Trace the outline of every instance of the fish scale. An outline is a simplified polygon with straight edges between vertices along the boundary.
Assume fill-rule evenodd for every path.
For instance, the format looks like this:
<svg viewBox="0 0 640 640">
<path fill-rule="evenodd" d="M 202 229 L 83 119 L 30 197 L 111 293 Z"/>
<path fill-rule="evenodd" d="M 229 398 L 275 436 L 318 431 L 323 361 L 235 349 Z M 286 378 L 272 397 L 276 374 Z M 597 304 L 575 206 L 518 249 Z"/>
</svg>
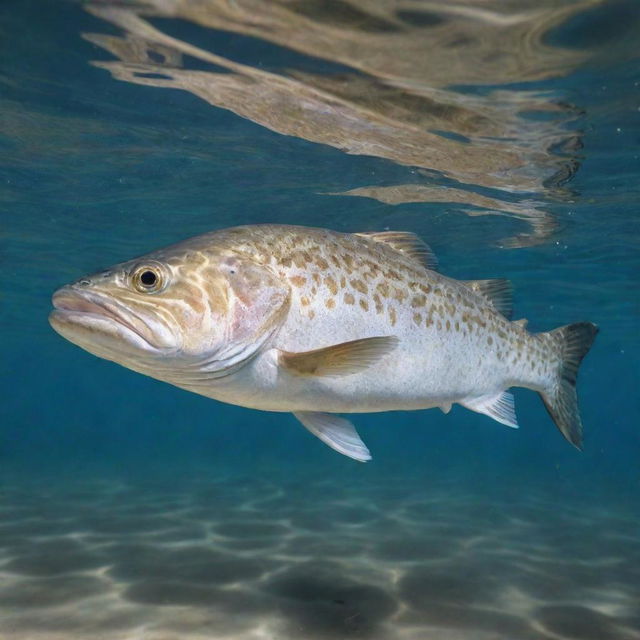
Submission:
<svg viewBox="0 0 640 640">
<path fill-rule="evenodd" d="M 292 283 L 291 312 L 279 336 L 281 349 L 302 351 L 317 347 L 324 340 L 329 346 L 337 338 L 341 342 L 368 335 L 409 333 L 412 348 L 418 335 L 424 341 L 448 344 L 448 350 L 436 349 L 429 368 L 438 371 L 444 360 L 450 360 L 455 351 L 469 355 L 477 351 L 478 366 L 485 364 L 495 367 L 509 352 L 513 366 L 527 353 L 531 362 L 536 362 L 541 387 L 553 367 L 552 362 L 539 356 L 545 351 L 544 344 L 518 326 L 505 320 L 490 303 L 463 285 L 417 265 L 398 252 L 346 234 L 334 234 L 324 246 L 309 241 L 304 249 L 285 243 L 275 251 L 280 257 L 272 262 L 282 276 Z M 515 381 L 533 382 L 531 374 L 509 367 L 504 375 Z M 480 369 L 480 378 L 486 378 L 485 372 Z"/>
<path fill-rule="evenodd" d="M 440 407 L 446 413 L 454 402 L 513 427 L 518 426 L 509 387 L 518 386 L 538 391 L 561 432 L 576 446 L 581 445 L 582 429 L 575 391 L 577 369 L 598 331 L 592 323 L 577 323 L 546 333 L 529 333 L 522 322 L 510 322 L 510 286 L 506 280 L 458 281 L 436 272 L 432 251 L 413 234 L 402 232 L 339 233 L 331 230 L 281 225 L 252 225 L 208 233 L 111 268 L 109 278 L 93 276 L 62 288 L 54 296 L 51 324 L 62 335 L 91 352 L 180 387 L 222 401 L 262 410 L 293 412 L 306 428 L 339 452 L 361 461 L 371 456 L 350 422 L 334 414 Z"/>
</svg>

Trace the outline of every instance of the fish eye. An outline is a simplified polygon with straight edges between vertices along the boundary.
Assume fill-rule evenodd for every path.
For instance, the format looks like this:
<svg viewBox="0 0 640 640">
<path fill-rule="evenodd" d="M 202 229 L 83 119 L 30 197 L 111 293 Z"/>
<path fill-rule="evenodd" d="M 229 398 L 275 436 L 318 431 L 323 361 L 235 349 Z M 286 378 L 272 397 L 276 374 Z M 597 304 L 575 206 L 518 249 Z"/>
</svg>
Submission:
<svg viewBox="0 0 640 640">
<path fill-rule="evenodd" d="M 146 270 L 141 273 L 139 277 L 141 282 L 144 286 L 154 286 L 157 280 L 157 276 L 154 272 L 150 270 Z"/>
<path fill-rule="evenodd" d="M 137 291 L 145 293 L 151 293 L 156 292 L 163 288 L 165 281 L 161 268 L 157 265 L 140 265 L 132 272 L 131 279 L 133 286 Z"/>
</svg>

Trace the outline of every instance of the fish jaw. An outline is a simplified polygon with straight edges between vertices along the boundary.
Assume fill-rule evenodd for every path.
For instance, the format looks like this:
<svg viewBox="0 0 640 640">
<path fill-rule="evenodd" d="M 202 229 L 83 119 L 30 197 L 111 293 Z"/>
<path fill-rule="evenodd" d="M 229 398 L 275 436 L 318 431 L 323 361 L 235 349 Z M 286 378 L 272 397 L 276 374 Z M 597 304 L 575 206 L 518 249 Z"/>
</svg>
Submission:
<svg viewBox="0 0 640 640">
<path fill-rule="evenodd" d="M 63 287 L 54 293 L 52 300 L 54 309 L 49 316 L 49 322 L 55 331 L 74 344 L 100 357 L 119 362 L 136 355 L 148 357 L 157 355 L 166 356 L 176 349 L 176 338 L 161 322 L 153 322 L 153 326 L 149 326 L 149 319 L 142 320 L 112 298 L 92 291 L 78 289 L 72 285 Z"/>
</svg>

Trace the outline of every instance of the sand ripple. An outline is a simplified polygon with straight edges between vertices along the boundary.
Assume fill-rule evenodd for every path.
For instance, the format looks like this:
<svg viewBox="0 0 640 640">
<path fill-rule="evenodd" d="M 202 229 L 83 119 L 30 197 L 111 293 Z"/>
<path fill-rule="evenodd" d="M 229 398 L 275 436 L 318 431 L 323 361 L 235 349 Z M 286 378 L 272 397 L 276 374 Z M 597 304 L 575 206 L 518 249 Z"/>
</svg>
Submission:
<svg viewBox="0 0 640 640">
<path fill-rule="evenodd" d="M 561 510 L 547 498 L 531 495 L 516 501 L 475 496 L 448 487 L 430 488 L 426 497 L 387 487 L 344 488 L 324 479 L 305 485 L 221 477 L 206 483 L 141 488 L 106 482 L 85 486 L 82 491 L 50 486 L 8 491 L 0 504 L 0 637 L 4 640 L 134 640 L 213 639 L 332 640 L 352 638 L 379 640 L 627 640 L 640 639 L 640 541 L 637 534 L 637 514 L 576 503 Z"/>
</svg>

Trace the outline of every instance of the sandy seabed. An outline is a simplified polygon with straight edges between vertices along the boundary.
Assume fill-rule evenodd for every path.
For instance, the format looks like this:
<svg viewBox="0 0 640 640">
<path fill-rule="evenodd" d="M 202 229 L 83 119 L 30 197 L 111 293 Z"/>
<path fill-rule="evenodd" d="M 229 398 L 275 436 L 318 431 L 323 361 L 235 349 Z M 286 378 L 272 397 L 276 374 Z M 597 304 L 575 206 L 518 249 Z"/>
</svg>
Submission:
<svg viewBox="0 0 640 640">
<path fill-rule="evenodd" d="M 353 638 L 383 640 L 640 640 L 640 527 L 637 513 L 585 502 L 561 507 L 533 492 L 515 499 L 481 497 L 452 487 L 432 487 L 418 495 L 396 487 L 348 488 L 326 478 L 312 483 L 276 483 L 253 478 L 222 477 L 186 486 L 146 485 L 94 482 L 77 489 L 49 486 L 5 490 L 0 497 L 0 639 L 9 640 L 333 640 Z"/>
</svg>

